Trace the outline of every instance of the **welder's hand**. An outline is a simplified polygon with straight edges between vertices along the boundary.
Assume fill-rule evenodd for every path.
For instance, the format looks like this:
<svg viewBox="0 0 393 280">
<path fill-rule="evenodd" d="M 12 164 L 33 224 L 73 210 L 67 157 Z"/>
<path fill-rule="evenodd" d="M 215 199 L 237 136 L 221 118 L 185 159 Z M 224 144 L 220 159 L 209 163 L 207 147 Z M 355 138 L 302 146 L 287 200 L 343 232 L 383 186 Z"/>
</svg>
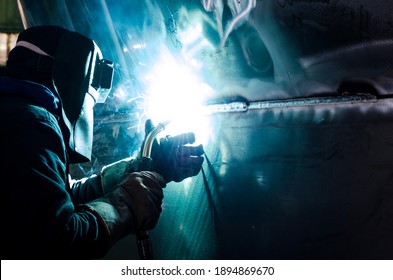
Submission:
<svg viewBox="0 0 393 280">
<path fill-rule="evenodd" d="M 167 183 L 171 181 L 179 182 L 189 177 L 197 175 L 200 171 L 204 160 L 203 156 L 204 150 L 202 145 L 193 146 L 187 144 L 193 144 L 195 141 L 195 137 L 194 133 L 190 132 L 174 136 L 168 136 L 159 140 L 159 142 L 155 140 L 153 143 L 151 155 L 152 161 L 152 170 L 161 174 Z M 154 129 L 154 125 L 152 124 L 151 120 L 147 120 L 145 124 L 145 132 L 146 136 Z"/>
<path fill-rule="evenodd" d="M 149 230 L 155 227 L 162 210 L 161 207 L 163 196 L 163 189 L 166 185 L 161 175 L 155 172 L 143 171 L 139 172 L 129 173 L 124 176 L 120 182 L 118 188 L 113 192 L 119 194 L 120 199 L 124 201 L 128 209 L 132 212 L 134 220 L 133 223 L 133 228 L 131 229 L 131 233 L 135 233 L 138 231 Z M 116 199 L 114 203 L 117 203 Z"/>
<path fill-rule="evenodd" d="M 125 173 L 119 183 L 118 188 L 101 198 L 82 205 L 87 211 L 92 211 L 103 223 L 107 231 L 109 239 L 109 245 L 113 244 L 130 233 L 135 233 L 141 231 L 153 229 L 157 223 L 162 210 L 161 207 L 163 196 L 163 189 L 166 185 L 162 176 L 155 172 L 142 171 L 142 172 Z"/>
</svg>

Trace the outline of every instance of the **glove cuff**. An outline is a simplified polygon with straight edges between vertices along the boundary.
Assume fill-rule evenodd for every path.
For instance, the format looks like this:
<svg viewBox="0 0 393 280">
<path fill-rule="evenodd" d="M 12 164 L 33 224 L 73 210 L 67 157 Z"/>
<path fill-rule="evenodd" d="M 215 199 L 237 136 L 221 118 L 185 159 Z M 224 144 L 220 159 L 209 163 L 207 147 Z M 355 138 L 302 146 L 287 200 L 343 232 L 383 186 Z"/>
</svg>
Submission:
<svg viewBox="0 0 393 280">
<path fill-rule="evenodd" d="M 105 245 L 107 249 L 111 248 L 115 243 L 121 239 L 134 230 L 132 230 L 134 220 L 131 212 L 128 208 L 126 204 L 122 203 L 121 200 L 117 201 L 118 205 L 115 205 L 117 199 L 113 198 L 116 201 L 111 201 L 111 197 L 105 197 L 98 199 L 80 206 L 81 208 L 94 214 L 97 219 L 100 223 L 105 232 L 105 236 L 107 241 Z"/>
<path fill-rule="evenodd" d="M 81 204 L 77 206 L 76 210 L 79 211 L 84 211 L 92 213 L 97 219 L 104 230 L 105 237 L 106 243 L 107 243 L 105 247 L 108 249 L 109 248 L 109 244 L 108 240 L 110 239 L 110 231 L 104 219 L 95 208 L 91 205 L 88 205 L 92 203 L 89 203 L 85 204 Z"/>
<path fill-rule="evenodd" d="M 115 190 L 118 186 L 124 174 L 136 171 L 134 167 L 135 158 L 127 158 L 116 162 L 103 167 L 100 173 L 102 189 L 104 195 L 105 195 Z"/>
</svg>

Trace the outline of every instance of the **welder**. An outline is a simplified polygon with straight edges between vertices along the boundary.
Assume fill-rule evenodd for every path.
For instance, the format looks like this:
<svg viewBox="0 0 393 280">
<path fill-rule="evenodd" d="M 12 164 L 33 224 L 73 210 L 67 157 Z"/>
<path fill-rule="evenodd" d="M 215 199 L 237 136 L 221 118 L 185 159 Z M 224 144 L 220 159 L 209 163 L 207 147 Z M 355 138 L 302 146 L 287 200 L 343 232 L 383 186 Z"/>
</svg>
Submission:
<svg viewBox="0 0 393 280">
<path fill-rule="evenodd" d="M 69 174 L 69 165 L 91 160 L 93 137 L 93 109 L 95 104 L 104 102 L 112 86 L 114 63 L 103 58 L 101 51 L 95 42 L 79 33 L 56 26 L 43 25 L 28 28 L 20 33 L 15 46 L 10 52 L 6 67 L 6 75 L 0 78 L 0 119 L 2 131 L 0 146 L 3 163 L 0 173 L 1 191 L 1 206 L 3 217 L 1 259 L 101 259 L 115 243 L 127 235 L 154 228 L 162 210 L 163 188 L 171 181 L 179 182 L 184 179 L 199 174 L 203 160 L 203 146 L 192 145 L 195 139 L 194 133 L 187 133 L 172 137 L 167 137 L 155 145 L 152 153 L 153 163 L 151 171 L 138 171 L 134 158 L 128 158 L 102 168 L 99 174 L 74 181 Z"/>
</svg>

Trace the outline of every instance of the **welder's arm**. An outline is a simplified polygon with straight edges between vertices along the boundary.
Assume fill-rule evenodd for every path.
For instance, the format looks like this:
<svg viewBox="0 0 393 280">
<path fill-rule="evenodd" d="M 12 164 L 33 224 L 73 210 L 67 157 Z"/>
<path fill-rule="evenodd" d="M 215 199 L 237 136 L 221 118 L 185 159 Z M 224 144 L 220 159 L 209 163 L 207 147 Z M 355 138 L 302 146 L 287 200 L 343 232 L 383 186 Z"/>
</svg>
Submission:
<svg viewBox="0 0 393 280">
<path fill-rule="evenodd" d="M 169 136 L 153 142 L 151 157 L 152 157 L 152 171 L 156 171 L 163 176 L 166 183 L 173 181 L 179 182 L 189 177 L 197 175 L 200 171 L 204 160 L 203 156 L 204 150 L 202 145 L 192 146 L 195 141 L 195 134 L 191 132 L 173 136 Z M 121 178 L 126 174 L 139 171 L 137 158 L 126 158 L 103 167 L 99 175 L 95 175 L 81 180 L 70 180 L 71 184 L 71 192 L 74 203 L 85 203 L 103 196 L 117 189 Z M 147 120 L 145 124 L 145 132 L 146 136 L 155 128 L 151 120 Z M 144 144 L 143 142 L 141 152 Z"/>
<path fill-rule="evenodd" d="M 117 188 L 101 197 L 92 201 L 82 204 L 75 205 L 73 212 L 68 218 L 68 221 L 64 231 L 59 235 L 59 247 L 64 256 L 72 258 L 95 258 L 104 256 L 109 249 L 119 240 L 129 234 L 134 234 L 138 231 L 143 230 L 149 230 L 154 228 L 160 216 L 163 196 L 162 188 L 165 188 L 165 182 L 160 174 L 152 172 L 133 172 L 131 173 L 125 173 L 118 180 Z M 71 208 L 70 202 L 61 209 Z"/>
<path fill-rule="evenodd" d="M 103 197 L 101 201 L 93 200 L 92 205 L 82 205 L 73 201 L 67 181 L 66 155 L 63 138 L 56 119 L 51 115 L 43 110 L 36 110 L 23 114 L 17 112 L 9 118 L 16 120 L 4 127 L 9 131 L 15 131 L 3 138 L 2 155 L 7 163 L 1 170 L 1 184 L 6 194 L 2 208 L 5 215 L 3 221 L 5 225 L 2 236 L 4 242 L 12 245 L 2 251 L 2 256 L 11 259 L 34 259 L 38 258 L 53 259 L 86 259 L 103 257 L 111 244 L 115 242 L 117 238 L 135 230 L 152 227 L 158 218 L 160 210 L 163 181 L 159 175 L 151 175 L 135 174 L 127 180 L 121 181 L 119 185 L 119 191 L 111 196 Z M 79 197 L 97 196 L 101 193 L 89 190 L 92 185 L 99 182 L 92 179 L 82 182 L 74 190 L 74 194 L 79 188 Z M 117 213 L 122 212 L 124 221 L 130 227 L 125 229 L 120 219 L 114 220 L 108 215 L 117 211 L 106 212 L 105 209 L 118 209 Z M 29 135 L 30 141 L 24 141 L 25 135 Z M 8 113 L 13 113 L 12 106 Z"/>
<path fill-rule="evenodd" d="M 136 158 L 126 158 L 103 167 L 101 171 L 98 175 L 95 174 L 89 177 L 77 180 L 69 178 L 70 186 L 70 192 L 72 199 L 75 204 L 86 203 L 93 200 L 101 197 L 113 191 L 117 188 L 119 184 L 121 179 L 125 174 L 130 173 L 137 171 L 136 166 Z"/>
<path fill-rule="evenodd" d="M 84 178 L 77 180 L 71 179 L 71 176 L 69 175 L 70 190 L 70 194 L 74 203 L 77 204 L 85 203 L 101 197 L 104 195 L 101 183 L 101 177 L 94 174 L 90 177 Z"/>
<path fill-rule="evenodd" d="M 120 239 L 131 233 L 153 229 L 158 221 L 161 211 L 161 207 L 163 196 L 162 188 L 164 188 L 166 184 L 162 176 L 154 172 L 140 172 L 126 173 L 119 181 L 118 187 L 113 191 L 98 199 L 79 206 L 79 209 L 93 213 L 104 227 L 107 238 L 107 248 L 109 248 Z"/>
</svg>

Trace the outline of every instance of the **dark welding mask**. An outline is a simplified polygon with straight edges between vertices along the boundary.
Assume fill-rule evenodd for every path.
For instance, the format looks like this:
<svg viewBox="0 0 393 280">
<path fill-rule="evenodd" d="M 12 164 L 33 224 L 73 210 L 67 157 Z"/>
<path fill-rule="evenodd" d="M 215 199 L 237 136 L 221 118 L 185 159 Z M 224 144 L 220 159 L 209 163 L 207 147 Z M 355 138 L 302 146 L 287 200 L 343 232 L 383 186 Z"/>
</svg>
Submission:
<svg viewBox="0 0 393 280">
<path fill-rule="evenodd" d="M 72 32 L 58 26 L 39 26 L 26 29 L 19 35 L 15 49 L 11 51 L 7 67 L 12 76 L 34 81 L 45 85 L 57 94 L 61 102 L 60 124 L 67 147 L 70 163 L 75 163 L 89 161 L 91 157 L 93 138 L 93 108 L 96 103 L 103 103 L 107 97 L 111 88 L 113 75 L 113 63 L 104 59 L 100 50 L 94 41 L 76 32 Z"/>
<path fill-rule="evenodd" d="M 113 63 L 107 60 L 103 59 L 101 52 L 97 45 L 91 40 L 75 32 L 66 32 L 60 38 L 57 49 L 53 67 L 53 83 L 56 91 L 59 95 L 61 99 L 63 110 L 63 120 L 70 133 L 69 144 L 70 151 L 69 152 L 71 162 L 82 162 L 90 159 L 92 150 L 93 138 L 93 106 L 97 103 L 103 103 L 106 99 L 111 88 L 113 73 Z"/>
</svg>

